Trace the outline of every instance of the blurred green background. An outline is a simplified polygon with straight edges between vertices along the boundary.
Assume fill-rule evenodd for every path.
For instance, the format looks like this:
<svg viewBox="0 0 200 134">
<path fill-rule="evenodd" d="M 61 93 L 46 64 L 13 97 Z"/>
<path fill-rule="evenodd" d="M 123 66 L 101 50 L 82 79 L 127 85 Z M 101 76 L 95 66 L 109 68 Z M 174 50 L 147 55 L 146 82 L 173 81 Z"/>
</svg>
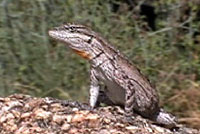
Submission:
<svg viewBox="0 0 200 134">
<path fill-rule="evenodd" d="M 193 127 L 200 128 L 200 0 L 156 0 L 152 1 L 138 0 L 0 0 L 0 96 L 6 96 L 16 93 L 21 93 L 41 97 L 50 96 L 63 99 L 71 99 L 86 102 L 88 98 L 89 82 L 89 63 L 75 54 L 64 45 L 49 39 L 47 33 L 49 29 L 67 22 L 74 22 L 83 24 L 89 26 L 94 30 L 98 32 L 129 58 L 131 62 L 135 63 L 150 80 L 155 84 L 160 95 L 160 102 L 162 107 L 179 117 L 181 123 L 185 123 Z"/>
</svg>

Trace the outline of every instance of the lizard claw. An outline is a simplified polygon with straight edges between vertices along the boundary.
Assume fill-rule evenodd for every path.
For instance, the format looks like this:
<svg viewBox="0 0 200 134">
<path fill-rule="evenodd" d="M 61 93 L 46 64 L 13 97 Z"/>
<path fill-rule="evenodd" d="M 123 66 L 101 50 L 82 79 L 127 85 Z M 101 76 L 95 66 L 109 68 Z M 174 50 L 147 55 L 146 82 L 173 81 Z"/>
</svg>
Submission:
<svg viewBox="0 0 200 134">
<path fill-rule="evenodd" d="M 87 104 L 83 104 L 82 107 L 82 109 L 90 111 L 93 111 L 94 109 L 94 108 Z"/>
</svg>

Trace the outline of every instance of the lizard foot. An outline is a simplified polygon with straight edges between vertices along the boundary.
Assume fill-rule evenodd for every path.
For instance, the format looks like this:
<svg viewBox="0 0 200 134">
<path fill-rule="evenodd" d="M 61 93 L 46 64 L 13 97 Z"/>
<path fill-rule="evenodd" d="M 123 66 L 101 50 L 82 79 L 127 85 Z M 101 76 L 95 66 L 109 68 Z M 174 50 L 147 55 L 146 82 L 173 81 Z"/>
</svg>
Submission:
<svg viewBox="0 0 200 134">
<path fill-rule="evenodd" d="M 134 124 L 135 121 L 134 118 L 125 116 L 122 118 L 122 122 L 126 124 Z"/>
</svg>

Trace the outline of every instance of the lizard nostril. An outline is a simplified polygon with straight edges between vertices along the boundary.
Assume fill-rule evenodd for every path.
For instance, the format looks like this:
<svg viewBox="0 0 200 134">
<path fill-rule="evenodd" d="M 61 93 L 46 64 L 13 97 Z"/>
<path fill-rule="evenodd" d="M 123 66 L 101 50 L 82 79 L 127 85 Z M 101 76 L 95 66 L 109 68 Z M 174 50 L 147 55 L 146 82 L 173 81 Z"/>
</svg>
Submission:
<svg viewBox="0 0 200 134">
<path fill-rule="evenodd" d="M 67 29 L 70 27 L 68 25 L 64 25 L 64 28 Z"/>
</svg>

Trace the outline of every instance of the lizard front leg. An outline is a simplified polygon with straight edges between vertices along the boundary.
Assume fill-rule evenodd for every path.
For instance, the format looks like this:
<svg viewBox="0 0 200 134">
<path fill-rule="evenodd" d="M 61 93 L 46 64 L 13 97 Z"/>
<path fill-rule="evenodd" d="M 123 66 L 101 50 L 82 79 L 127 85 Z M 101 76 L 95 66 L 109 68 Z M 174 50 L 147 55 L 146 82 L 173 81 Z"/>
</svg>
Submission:
<svg viewBox="0 0 200 134">
<path fill-rule="evenodd" d="M 91 82 L 90 87 L 90 97 L 89 102 L 91 107 L 94 108 L 96 105 L 99 94 L 100 87 L 99 82 L 99 81 L 96 76 L 97 76 L 97 71 L 93 68 L 91 68 L 90 73 L 90 84 Z"/>
</svg>

